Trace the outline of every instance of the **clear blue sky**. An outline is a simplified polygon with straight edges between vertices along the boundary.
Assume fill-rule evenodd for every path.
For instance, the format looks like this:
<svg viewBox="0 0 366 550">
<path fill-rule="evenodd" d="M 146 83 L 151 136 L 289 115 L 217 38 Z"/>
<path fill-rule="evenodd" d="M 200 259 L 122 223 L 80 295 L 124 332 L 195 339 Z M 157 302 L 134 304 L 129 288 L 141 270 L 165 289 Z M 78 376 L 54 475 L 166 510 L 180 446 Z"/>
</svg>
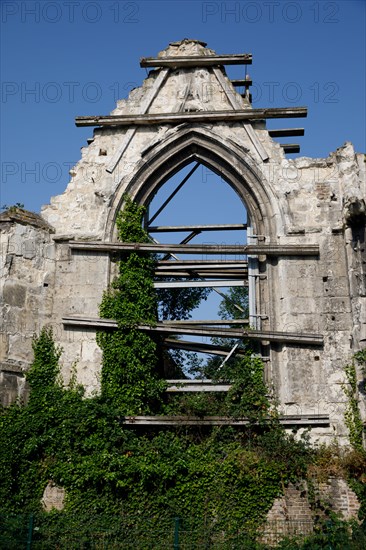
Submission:
<svg viewBox="0 0 366 550">
<path fill-rule="evenodd" d="M 116 97 L 126 97 L 129 89 L 142 83 L 147 71 L 139 67 L 140 56 L 154 56 L 171 42 L 187 37 L 201 39 L 218 53 L 253 53 L 253 65 L 247 69 L 255 84 L 253 95 L 255 107 L 308 106 L 308 119 L 299 119 L 298 124 L 305 126 L 305 137 L 297 139 L 301 145 L 301 156 L 324 157 L 348 140 L 352 141 L 359 152 L 365 151 L 365 2 L 360 0 L 335 1 L 246 1 L 242 2 L 168 1 L 10 1 L 1 1 L 1 77 L 2 81 L 1 110 L 1 177 L 0 205 L 21 202 L 30 210 L 38 211 L 52 196 L 63 192 L 69 180 L 68 169 L 80 158 L 80 150 L 93 129 L 77 129 L 74 124 L 75 115 L 107 114 L 114 108 Z M 233 67 L 228 71 L 231 77 L 243 77 L 243 67 Z"/>
</svg>

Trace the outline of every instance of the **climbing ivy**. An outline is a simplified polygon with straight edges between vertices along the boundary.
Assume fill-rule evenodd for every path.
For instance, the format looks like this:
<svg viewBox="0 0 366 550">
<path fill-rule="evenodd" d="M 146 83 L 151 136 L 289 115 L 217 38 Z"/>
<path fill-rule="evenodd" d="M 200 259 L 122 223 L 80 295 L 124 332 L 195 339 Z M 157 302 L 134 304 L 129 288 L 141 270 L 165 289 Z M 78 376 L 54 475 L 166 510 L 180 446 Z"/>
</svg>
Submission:
<svg viewBox="0 0 366 550">
<path fill-rule="evenodd" d="M 157 410 L 162 401 L 162 396 L 166 385 L 164 381 L 158 378 L 158 355 L 157 344 L 152 337 L 137 328 L 141 324 L 153 326 L 157 319 L 157 306 L 153 283 L 155 261 L 149 254 L 140 252 L 125 253 L 119 262 L 119 275 L 113 282 L 110 289 L 105 292 L 100 308 L 100 317 L 117 320 L 118 330 L 98 333 L 97 340 L 103 352 L 101 385 L 102 397 L 111 402 L 124 414 L 128 415 L 150 413 Z M 132 202 L 130 198 L 126 197 L 124 209 L 118 217 L 117 224 L 119 239 L 123 242 L 148 242 L 149 237 L 142 227 L 142 219 L 146 209 Z"/>
<path fill-rule="evenodd" d="M 347 383 L 342 385 L 343 390 L 348 400 L 347 407 L 345 413 L 345 421 L 349 431 L 350 444 L 357 450 L 363 451 L 363 424 L 359 408 L 358 397 L 357 379 L 356 366 L 354 360 L 351 363 L 347 364 L 344 370 L 346 377 Z M 360 354 L 353 358 L 356 359 L 362 357 Z"/>
<path fill-rule="evenodd" d="M 65 529 L 90 523 L 90 517 L 108 517 L 108 528 L 118 527 L 121 516 L 134 518 L 131 522 L 143 526 L 152 517 L 161 526 L 174 516 L 189 518 L 191 527 L 214 525 L 216 530 L 229 536 L 247 527 L 255 533 L 277 496 L 281 495 L 286 484 L 304 478 L 309 464 L 316 459 L 307 439 L 288 435 L 280 425 L 263 380 L 263 364 L 250 352 L 233 364 L 226 364 L 216 372 L 217 380 L 230 381 L 232 389 L 218 400 L 211 394 L 196 397 L 182 405 L 168 402 L 164 393 L 165 383 L 159 364 L 161 359 L 161 343 L 137 328 L 141 324 L 153 326 L 157 318 L 157 305 L 152 283 L 155 259 L 141 252 L 124 254 L 118 266 L 118 276 L 104 295 L 100 310 L 103 317 L 117 319 L 118 330 L 98 333 L 98 341 L 103 351 L 103 359 L 100 396 L 87 397 L 73 378 L 66 388 L 60 378 L 61 349 L 54 343 L 52 331 L 46 328 L 33 341 L 34 360 L 27 376 L 30 392 L 29 400 L 3 410 L 0 416 L 0 466 L 2 474 L 0 491 L 1 509 L 14 512 L 38 511 L 45 486 L 51 480 L 66 490 L 66 510 L 49 516 L 51 521 L 59 521 Z M 203 416 L 217 412 L 237 418 L 244 416 L 249 417 L 250 425 L 243 429 L 229 427 L 156 429 L 152 431 L 127 427 L 123 424 L 123 415 L 166 413 L 170 409 L 171 413 L 187 410 Z M 149 238 L 140 225 L 144 210 L 126 198 L 125 207 L 117 222 L 120 239 L 126 242 L 144 241 Z"/>
</svg>

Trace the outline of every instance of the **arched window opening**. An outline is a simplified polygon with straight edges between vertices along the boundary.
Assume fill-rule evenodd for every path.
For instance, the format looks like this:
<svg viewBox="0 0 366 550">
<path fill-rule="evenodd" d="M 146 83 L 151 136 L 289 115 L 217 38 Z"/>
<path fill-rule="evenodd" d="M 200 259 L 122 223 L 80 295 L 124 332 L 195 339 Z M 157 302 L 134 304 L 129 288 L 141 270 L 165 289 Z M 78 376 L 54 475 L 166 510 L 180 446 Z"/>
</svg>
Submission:
<svg viewBox="0 0 366 550">
<path fill-rule="evenodd" d="M 247 209 L 241 198 L 229 184 L 207 166 L 194 161 L 183 168 L 160 187 L 147 206 L 145 226 L 151 237 L 156 243 L 170 245 L 195 245 L 194 250 L 189 254 L 184 250 L 159 254 L 155 279 L 155 285 L 159 303 L 159 322 L 166 324 L 167 333 L 163 335 L 165 364 L 164 369 L 167 380 L 191 379 L 192 383 L 204 379 L 215 378 L 225 362 L 233 362 L 245 349 L 246 345 L 239 335 L 242 329 L 257 328 L 255 306 L 255 278 L 256 260 L 245 255 L 239 249 L 240 245 L 251 244 L 251 227 Z"/>
</svg>

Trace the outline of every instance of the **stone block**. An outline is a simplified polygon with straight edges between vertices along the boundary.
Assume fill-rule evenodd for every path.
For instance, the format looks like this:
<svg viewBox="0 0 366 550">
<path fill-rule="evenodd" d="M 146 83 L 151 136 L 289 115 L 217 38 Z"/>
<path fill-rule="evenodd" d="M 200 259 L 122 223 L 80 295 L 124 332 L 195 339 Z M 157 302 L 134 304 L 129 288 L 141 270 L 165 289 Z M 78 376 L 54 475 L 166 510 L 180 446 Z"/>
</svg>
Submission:
<svg viewBox="0 0 366 550">
<path fill-rule="evenodd" d="M 26 295 L 26 287 L 16 282 L 11 280 L 7 280 L 4 285 L 3 294 L 3 299 L 5 303 L 11 306 L 20 308 L 25 305 Z"/>
</svg>

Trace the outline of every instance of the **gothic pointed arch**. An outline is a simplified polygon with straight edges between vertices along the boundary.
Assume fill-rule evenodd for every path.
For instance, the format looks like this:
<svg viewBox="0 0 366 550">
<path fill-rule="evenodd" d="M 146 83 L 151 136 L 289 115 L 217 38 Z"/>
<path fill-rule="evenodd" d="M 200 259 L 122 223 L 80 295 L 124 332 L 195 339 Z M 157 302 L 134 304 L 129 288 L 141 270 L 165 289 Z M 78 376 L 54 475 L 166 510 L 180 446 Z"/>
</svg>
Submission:
<svg viewBox="0 0 366 550">
<path fill-rule="evenodd" d="M 266 236 L 268 240 L 279 234 L 283 217 L 280 211 L 271 185 L 247 149 L 228 139 L 224 139 L 207 128 L 183 125 L 178 128 L 171 130 L 165 138 L 154 142 L 141 153 L 141 159 L 133 173 L 122 178 L 111 200 L 111 205 L 105 231 L 105 240 L 115 240 L 115 221 L 118 211 L 122 208 L 124 194 L 128 194 L 140 204 L 149 204 L 159 188 L 175 174 L 193 161 L 201 163 L 217 174 L 235 190 L 246 207 L 255 234 Z"/>
</svg>

